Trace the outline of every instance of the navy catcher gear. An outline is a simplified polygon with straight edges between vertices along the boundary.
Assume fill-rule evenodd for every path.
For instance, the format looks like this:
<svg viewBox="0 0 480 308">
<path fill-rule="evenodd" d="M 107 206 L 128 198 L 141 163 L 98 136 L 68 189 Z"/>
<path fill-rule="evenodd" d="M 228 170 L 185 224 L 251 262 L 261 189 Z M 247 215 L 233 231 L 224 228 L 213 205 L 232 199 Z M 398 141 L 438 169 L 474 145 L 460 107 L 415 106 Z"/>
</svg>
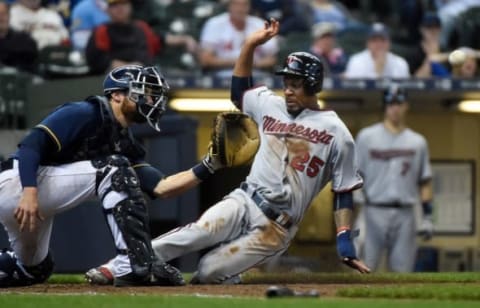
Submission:
<svg viewBox="0 0 480 308">
<path fill-rule="evenodd" d="M 399 84 L 395 83 L 391 83 L 385 90 L 383 94 L 383 102 L 384 106 L 392 104 L 399 104 L 404 103 L 407 99 L 407 94 L 404 88 L 399 85 Z"/>
<path fill-rule="evenodd" d="M 304 88 L 306 93 L 310 95 L 314 95 L 322 90 L 323 79 L 324 75 L 324 69 L 323 64 L 319 58 L 309 53 L 305 52 L 293 52 L 286 57 L 284 64 L 283 69 L 274 73 L 277 75 L 286 75 L 299 76 L 304 78 Z"/>
<path fill-rule="evenodd" d="M 45 282 L 49 278 L 53 271 L 54 265 L 53 258 L 49 252 L 47 256 L 40 264 L 33 266 L 25 266 L 20 263 L 12 250 L 4 249 L 0 253 L 0 288 L 6 287 L 25 286 L 32 285 L 32 284 Z"/>
<path fill-rule="evenodd" d="M 137 104 L 137 113 L 142 116 L 137 121 L 142 122 L 147 121 L 149 125 L 160 132 L 159 123 L 160 119 L 166 109 L 167 95 L 170 88 L 162 74 L 155 67 L 151 66 L 145 67 L 137 65 L 127 65 L 112 70 L 106 77 L 104 81 L 104 95 L 108 95 L 115 91 L 124 91 L 128 93 L 128 98 Z"/>
</svg>

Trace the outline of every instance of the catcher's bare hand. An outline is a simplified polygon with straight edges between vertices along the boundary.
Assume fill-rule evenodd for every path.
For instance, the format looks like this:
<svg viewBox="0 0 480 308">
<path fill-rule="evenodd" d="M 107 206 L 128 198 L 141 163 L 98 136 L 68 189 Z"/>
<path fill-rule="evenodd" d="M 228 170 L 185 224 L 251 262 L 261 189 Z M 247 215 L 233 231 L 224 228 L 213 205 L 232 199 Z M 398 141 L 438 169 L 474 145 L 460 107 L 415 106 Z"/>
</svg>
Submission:
<svg viewBox="0 0 480 308">
<path fill-rule="evenodd" d="M 252 44 L 256 46 L 263 44 L 278 34 L 279 30 L 279 22 L 273 18 L 272 17 L 269 21 L 265 21 L 265 27 L 252 33 L 247 39 L 247 43 Z"/>
<path fill-rule="evenodd" d="M 39 211 L 38 201 L 37 194 L 37 189 L 34 187 L 25 187 L 22 195 L 18 205 L 14 212 L 14 216 L 20 226 L 20 231 L 27 229 L 32 233 L 36 228 L 37 224 L 37 220 L 43 220 L 43 218 Z"/>
<path fill-rule="evenodd" d="M 345 257 L 342 261 L 343 263 L 352 268 L 363 274 L 366 274 L 371 272 L 371 271 L 361 260 Z"/>
</svg>

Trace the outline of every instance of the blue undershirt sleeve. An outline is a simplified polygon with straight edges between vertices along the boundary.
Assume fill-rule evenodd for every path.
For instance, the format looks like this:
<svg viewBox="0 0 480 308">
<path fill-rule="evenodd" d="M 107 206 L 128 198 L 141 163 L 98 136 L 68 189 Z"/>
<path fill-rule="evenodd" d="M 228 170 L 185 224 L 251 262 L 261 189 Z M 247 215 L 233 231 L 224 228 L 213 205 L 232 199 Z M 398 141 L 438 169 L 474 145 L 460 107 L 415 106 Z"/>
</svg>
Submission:
<svg viewBox="0 0 480 308">
<path fill-rule="evenodd" d="M 33 129 L 21 142 L 17 154 L 17 158 L 19 162 L 19 171 L 22 187 L 37 187 L 37 171 L 41 161 L 42 157 L 52 149 L 56 147 L 48 135 L 42 129 Z"/>
<path fill-rule="evenodd" d="M 334 200 L 334 211 L 336 211 L 342 209 L 349 209 L 353 210 L 353 193 L 350 191 L 351 192 L 335 193 Z"/>
<path fill-rule="evenodd" d="M 243 94 L 246 90 L 250 89 L 253 85 L 253 80 L 251 76 L 247 77 L 242 77 L 232 76 L 231 85 L 231 100 L 235 105 L 237 107 L 241 110 L 242 108 L 242 104 Z"/>
<path fill-rule="evenodd" d="M 153 167 L 147 163 L 140 163 L 132 165 L 139 179 L 140 183 L 141 190 L 147 194 L 150 198 L 155 199 L 156 197 L 154 193 L 154 190 L 159 181 L 165 177 L 163 173 L 162 173 L 157 169 Z"/>
</svg>

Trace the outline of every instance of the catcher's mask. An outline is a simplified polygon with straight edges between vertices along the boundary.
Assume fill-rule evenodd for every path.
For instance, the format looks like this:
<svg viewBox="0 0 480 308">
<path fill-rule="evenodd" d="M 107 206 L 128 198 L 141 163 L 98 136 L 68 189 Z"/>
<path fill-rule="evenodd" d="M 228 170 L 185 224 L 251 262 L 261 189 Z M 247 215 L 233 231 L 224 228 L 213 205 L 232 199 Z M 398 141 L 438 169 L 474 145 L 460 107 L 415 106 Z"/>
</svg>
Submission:
<svg viewBox="0 0 480 308">
<path fill-rule="evenodd" d="M 166 104 L 168 100 L 167 96 L 169 87 L 166 81 L 158 69 L 152 66 L 145 67 L 138 65 L 125 65 L 117 68 L 111 71 L 106 77 L 104 81 L 104 94 L 108 95 L 115 91 L 122 90 L 127 92 L 130 100 L 136 103 L 137 107 L 137 111 L 151 127 L 160 132 L 159 121 L 166 109 Z"/>
<path fill-rule="evenodd" d="M 394 83 L 390 83 L 388 87 L 384 90 L 383 95 L 383 104 L 384 108 L 389 105 L 396 104 L 401 104 L 407 101 L 407 94 L 404 88 L 399 85 L 400 84 Z"/>
<path fill-rule="evenodd" d="M 276 75 L 286 75 L 299 76 L 304 78 L 304 90 L 307 95 L 314 95 L 322 90 L 324 70 L 323 64 L 319 58 L 307 52 L 293 52 L 288 55 L 284 62 L 283 68 L 279 71 L 275 72 Z"/>
</svg>

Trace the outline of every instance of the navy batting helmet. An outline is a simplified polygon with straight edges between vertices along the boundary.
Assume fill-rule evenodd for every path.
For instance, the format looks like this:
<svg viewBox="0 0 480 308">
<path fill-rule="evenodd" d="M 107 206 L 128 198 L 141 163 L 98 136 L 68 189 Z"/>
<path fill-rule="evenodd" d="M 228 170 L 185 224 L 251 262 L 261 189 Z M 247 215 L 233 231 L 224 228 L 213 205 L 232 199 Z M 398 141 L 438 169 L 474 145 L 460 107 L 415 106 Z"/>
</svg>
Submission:
<svg viewBox="0 0 480 308">
<path fill-rule="evenodd" d="M 159 131 L 159 121 L 166 109 L 167 97 L 169 87 L 166 81 L 158 69 L 152 66 L 145 67 L 138 65 L 125 65 L 117 68 L 111 71 L 106 77 L 103 84 L 104 94 L 109 95 L 115 91 L 124 91 L 128 93 L 128 98 L 137 104 L 137 112 L 144 117 L 150 126 Z M 151 97 L 151 103 L 147 100 Z"/>
<path fill-rule="evenodd" d="M 304 86 L 305 92 L 310 95 L 313 95 L 318 92 L 322 90 L 323 79 L 324 69 L 322 61 L 317 57 L 312 54 L 305 52 L 294 52 L 289 54 L 285 60 L 283 68 L 275 73 L 277 75 L 287 75 L 298 76 L 303 77 L 305 81 Z"/>
<path fill-rule="evenodd" d="M 395 83 L 391 83 L 384 91 L 383 96 L 383 104 L 384 106 L 392 104 L 398 104 L 406 102 L 407 98 L 407 94 L 404 88 L 399 85 L 399 84 Z"/>
</svg>

